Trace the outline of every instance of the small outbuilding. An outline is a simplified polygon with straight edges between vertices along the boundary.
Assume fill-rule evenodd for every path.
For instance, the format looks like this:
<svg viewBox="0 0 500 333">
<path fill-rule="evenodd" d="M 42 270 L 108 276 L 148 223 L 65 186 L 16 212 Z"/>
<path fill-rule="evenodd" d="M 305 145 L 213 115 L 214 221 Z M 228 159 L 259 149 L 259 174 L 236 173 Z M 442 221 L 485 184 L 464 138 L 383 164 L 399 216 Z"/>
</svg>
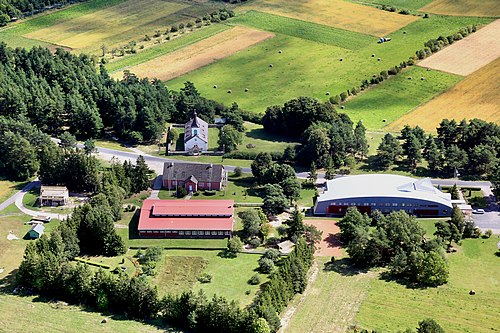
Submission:
<svg viewBox="0 0 500 333">
<path fill-rule="evenodd" d="M 69 197 L 69 192 L 67 188 L 63 186 L 41 186 L 40 193 L 40 206 L 63 206 L 67 204 Z"/>
<path fill-rule="evenodd" d="M 287 240 L 280 243 L 278 243 L 278 248 L 281 254 L 288 254 L 292 252 L 295 246 L 295 244 L 289 240 Z"/>
<path fill-rule="evenodd" d="M 34 223 L 28 233 L 30 238 L 33 239 L 37 239 L 41 237 L 43 235 L 45 227 L 41 224 L 40 223 L 36 223 L 35 225 Z"/>
</svg>

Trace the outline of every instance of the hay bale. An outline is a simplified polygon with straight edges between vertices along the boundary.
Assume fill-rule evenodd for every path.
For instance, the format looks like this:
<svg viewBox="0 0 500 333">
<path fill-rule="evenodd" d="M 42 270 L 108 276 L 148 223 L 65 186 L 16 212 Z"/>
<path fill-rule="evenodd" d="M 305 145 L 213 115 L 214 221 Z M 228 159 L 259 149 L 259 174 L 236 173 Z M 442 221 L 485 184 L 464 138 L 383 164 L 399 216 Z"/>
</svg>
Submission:
<svg viewBox="0 0 500 333">
<path fill-rule="evenodd" d="M 343 58 L 338 59 L 341 61 L 343 61 Z"/>
<path fill-rule="evenodd" d="M 247 88 L 245 88 L 245 92 L 248 92 L 250 90 Z"/>
<path fill-rule="evenodd" d="M 408 80 L 412 80 L 412 77 L 410 76 L 409 75 Z"/>
<path fill-rule="evenodd" d="M 330 94 L 329 90 L 327 93 L 326 91 L 326 95 L 329 96 Z"/>
<path fill-rule="evenodd" d="M 229 94 L 233 92 L 230 90 L 228 90 L 227 93 L 229 93 Z"/>
<path fill-rule="evenodd" d="M 278 53 L 281 54 L 282 54 L 282 50 L 279 50 Z"/>
<path fill-rule="evenodd" d="M 475 290 L 470 290 L 469 293 L 469 295 L 475 295 L 476 294 Z"/>
<path fill-rule="evenodd" d="M 371 57 L 375 57 L 375 54 L 372 54 Z"/>
<path fill-rule="evenodd" d="M 103 323 L 103 324 L 108 322 L 107 318 L 103 318 L 105 319 L 102 319 L 101 323 Z"/>
<path fill-rule="evenodd" d="M 422 82 L 424 80 L 426 79 L 423 77 L 421 77 Z"/>
<path fill-rule="evenodd" d="M 215 85 L 212 87 L 216 89 L 217 87 L 217 85 Z"/>
<path fill-rule="evenodd" d="M 406 31 L 403 31 L 403 34 L 406 34 Z"/>
<path fill-rule="evenodd" d="M 272 68 L 273 66 L 273 64 L 269 64 L 269 67 Z"/>
<path fill-rule="evenodd" d="M 343 105 L 339 108 L 344 109 L 345 109 L 345 106 Z"/>
<path fill-rule="evenodd" d="M 386 119 L 382 119 L 382 122 L 386 123 L 384 122 L 388 121 Z"/>
<path fill-rule="evenodd" d="M 381 61 L 381 58 L 377 58 L 377 61 Z"/>
</svg>

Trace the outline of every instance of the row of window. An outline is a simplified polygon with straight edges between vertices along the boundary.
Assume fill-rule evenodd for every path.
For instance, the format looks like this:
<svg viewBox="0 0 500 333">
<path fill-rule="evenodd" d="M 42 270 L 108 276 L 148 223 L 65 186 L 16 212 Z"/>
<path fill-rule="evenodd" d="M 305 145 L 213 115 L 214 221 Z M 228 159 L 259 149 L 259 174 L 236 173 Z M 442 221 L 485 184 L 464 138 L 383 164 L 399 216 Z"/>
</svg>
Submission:
<svg viewBox="0 0 500 333">
<path fill-rule="evenodd" d="M 333 205 L 344 206 L 380 206 L 391 207 L 389 206 L 395 207 L 399 206 L 404 207 L 438 207 L 438 205 L 426 205 L 422 204 L 406 203 L 400 203 L 402 204 L 394 203 L 355 203 L 343 202 L 335 203 L 335 202 L 331 204 Z"/>
<path fill-rule="evenodd" d="M 145 232 L 148 233 L 170 233 L 182 235 L 203 235 L 210 236 L 210 235 L 214 236 L 218 235 L 221 236 L 226 235 L 230 235 L 230 231 L 195 231 L 197 230 L 191 231 L 176 231 L 178 230 L 171 231 L 167 231 L 163 230 L 153 231 L 149 230 Z"/>
</svg>

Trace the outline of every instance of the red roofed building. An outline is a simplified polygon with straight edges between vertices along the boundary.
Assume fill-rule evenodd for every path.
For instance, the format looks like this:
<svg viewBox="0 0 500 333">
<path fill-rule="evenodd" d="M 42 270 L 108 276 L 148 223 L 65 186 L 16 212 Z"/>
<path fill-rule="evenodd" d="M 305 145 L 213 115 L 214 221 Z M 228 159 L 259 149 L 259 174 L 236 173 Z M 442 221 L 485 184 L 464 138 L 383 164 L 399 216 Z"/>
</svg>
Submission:
<svg viewBox="0 0 500 333">
<path fill-rule="evenodd" d="M 151 238 L 227 238 L 231 237 L 234 223 L 234 200 L 167 200 L 149 199 L 144 201 L 141 209 L 138 227 L 139 236 Z"/>
</svg>

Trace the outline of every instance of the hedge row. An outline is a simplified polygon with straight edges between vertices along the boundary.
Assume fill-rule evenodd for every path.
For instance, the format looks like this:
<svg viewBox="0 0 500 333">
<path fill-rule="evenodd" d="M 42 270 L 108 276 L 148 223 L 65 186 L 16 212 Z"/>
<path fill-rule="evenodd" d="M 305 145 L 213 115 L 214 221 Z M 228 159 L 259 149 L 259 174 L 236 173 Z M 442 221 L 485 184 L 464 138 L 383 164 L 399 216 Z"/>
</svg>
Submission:
<svg viewBox="0 0 500 333">
<path fill-rule="evenodd" d="M 110 265 L 99 263 L 88 260 L 82 259 L 84 258 L 75 257 L 74 260 L 80 262 L 93 266 L 100 267 L 106 269 L 110 269 L 111 267 Z"/>
</svg>

